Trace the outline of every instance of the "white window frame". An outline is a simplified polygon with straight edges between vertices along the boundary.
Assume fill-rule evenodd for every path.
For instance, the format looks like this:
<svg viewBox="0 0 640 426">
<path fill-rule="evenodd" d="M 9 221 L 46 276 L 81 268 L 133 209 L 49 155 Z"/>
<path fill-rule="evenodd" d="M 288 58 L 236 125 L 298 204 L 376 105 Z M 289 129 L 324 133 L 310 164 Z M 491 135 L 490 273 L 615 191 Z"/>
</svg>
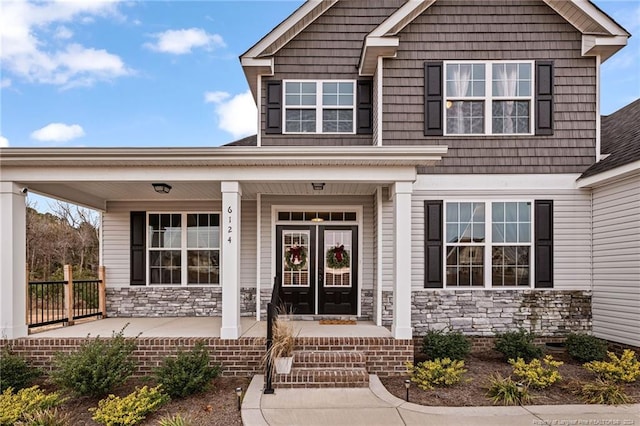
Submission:
<svg viewBox="0 0 640 426">
<path fill-rule="evenodd" d="M 191 288 L 202 287 L 220 287 L 222 279 L 222 215 L 220 211 L 151 211 L 146 213 L 145 249 L 146 273 L 146 285 L 152 287 L 187 287 Z M 220 224 L 219 241 L 219 246 L 216 248 L 211 248 L 208 250 L 218 250 L 219 254 L 219 282 L 210 284 L 200 283 L 188 284 L 188 267 L 186 267 L 188 258 L 188 252 L 190 249 L 187 245 L 188 234 L 187 229 L 187 214 L 211 214 L 218 215 Z M 181 241 L 180 248 L 164 248 L 161 250 L 169 250 L 180 251 L 181 255 L 181 277 L 180 284 L 152 284 L 150 281 L 150 251 L 159 251 L 159 249 L 150 247 L 149 240 L 150 223 L 149 216 L 159 214 L 173 215 L 177 214 L 181 215 Z"/>
<path fill-rule="evenodd" d="M 283 134 L 322 134 L 329 135 L 352 134 L 356 134 L 356 107 L 357 101 L 356 96 L 357 84 L 357 80 L 314 80 L 292 79 L 290 80 L 283 80 L 283 103 L 282 126 Z M 324 83 L 351 83 L 353 88 L 352 97 L 353 95 L 353 103 L 351 106 L 331 105 L 323 106 L 323 87 Z M 352 130 L 349 132 L 323 132 L 323 109 L 331 109 L 352 110 Z M 287 83 L 315 83 L 316 87 L 316 105 L 287 105 L 287 93 L 286 91 Z M 286 125 L 287 110 L 305 110 L 315 110 L 315 120 L 316 128 L 315 132 L 287 132 Z"/>
<path fill-rule="evenodd" d="M 443 89 L 443 131 L 445 136 L 450 136 L 462 138 L 469 136 L 490 136 L 494 137 L 513 136 L 530 136 L 534 135 L 535 112 L 534 102 L 535 98 L 535 61 L 529 60 L 482 61 L 471 61 L 453 60 L 451 61 L 443 61 L 442 83 Z M 459 97 L 449 97 L 447 91 L 447 66 L 457 64 L 483 64 L 485 68 L 485 95 L 482 97 L 469 97 L 465 96 Z M 493 72 L 493 64 L 529 64 L 531 67 L 531 90 L 529 96 L 517 96 L 513 97 L 505 96 L 493 96 L 492 92 Z M 529 129 L 529 133 L 494 133 L 492 127 L 492 105 L 493 101 L 501 101 L 503 100 L 528 101 L 530 106 Z M 484 102 L 484 133 L 447 133 L 447 104 L 451 101 L 480 101 Z"/>
<path fill-rule="evenodd" d="M 451 198 L 443 201 L 443 218 L 442 222 L 443 248 L 443 253 L 442 268 L 443 274 L 443 288 L 450 290 L 526 290 L 534 288 L 535 278 L 535 246 L 534 241 L 535 219 L 535 200 L 531 199 L 512 198 L 504 199 L 497 198 L 487 199 L 465 198 Z M 482 243 L 473 243 L 469 244 L 457 243 L 448 243 L 446 228 L 447 206 L 452 203 L 484 203 L 485 207 L 485 241 Z M 494 243 L 492 230 L 493 220 L 493 203 L 529 203 L 531 208 L 530 215 L 530 239 L 529 243 Z M 493 286 L 492 277 L 492 247 L 495 246 L 524 246 L 529 247 L 529 286 Z M 484 247 L 484 286 L 466 286 L 448 285 L 447 280 L 447 246 L 465 246 Z"/>
</svg>

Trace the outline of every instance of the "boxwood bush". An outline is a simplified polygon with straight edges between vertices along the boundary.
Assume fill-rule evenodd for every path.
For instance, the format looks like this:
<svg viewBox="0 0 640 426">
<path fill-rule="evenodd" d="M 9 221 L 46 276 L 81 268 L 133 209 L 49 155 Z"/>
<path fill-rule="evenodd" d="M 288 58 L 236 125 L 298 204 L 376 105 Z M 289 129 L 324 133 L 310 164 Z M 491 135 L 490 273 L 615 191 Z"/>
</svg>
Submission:
<svg viewBox="0 0 640 426">
<path fill-rule="evenodd" d="M 582 362 L 601 361 L 605 359 L 607 355 L 607 343 L 603 340 L 597 338 L 591 335 L 580 333 L 571 333 L 566 337 L 565 345 L 570 356 L 575 359 Z"/>
<path fill-rule="evenodd" d="M 428 360 L 442 359 L 447 358 L 454 360 L 464 360 L 469 353 L 471 348 L 470 340 L 461 333 L 442 330 L 429 330 L 423 339 L 422 348 L 422 353 L 426 356 Z"/>
<path fill-rule="evenodd" d="M 518 331 L 510 331 L 496 335 L 495 349 L 503 354 L 506 360 L 521 358 L 528 362 L 529 362 L 533 359 L 541 357 L 543 353 L 542 349 L 533 343 L 535 336 L 534 334 L 523 329 L 519 329 Z"/>
</svg>

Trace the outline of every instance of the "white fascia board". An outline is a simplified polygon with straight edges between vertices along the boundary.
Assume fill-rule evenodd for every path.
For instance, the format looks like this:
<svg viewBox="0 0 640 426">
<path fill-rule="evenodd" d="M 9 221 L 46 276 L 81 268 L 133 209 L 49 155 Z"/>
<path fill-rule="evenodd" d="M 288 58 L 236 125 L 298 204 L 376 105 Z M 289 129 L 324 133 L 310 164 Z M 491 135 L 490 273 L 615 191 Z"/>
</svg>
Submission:
<svg viewBox="0 0 640 426">
<path fill-rule="evenodd" d="M 442 190 L 455 191 L 507 190 L 557 190 L 576 189 L 576 180 L 581 174 L 494 174 L 480 175 L 476 174 L 446 175 L 430 174 L 426 175 L 420 174 L 414 185 L 414 191 Z"/>
<path fill-rule="evenodd" d="M 226 181 L 249 182 L 306 182 L 310 181 L 333 182 L 350 182 L 384 184 L 400 181 L 414 182 L 417 176 L 416 167 L 408 165 L 400 166 L 352 166 L 348 167 L 327 165 L 325 166 L 289 166 L 285 167 L 273 166 L 235 167 L 181 166 L 177 167 L 157 166 L 150 167 L 102 166 L 84 166 L 60 168 L 55 166 L 11 168 L 5 171 L 6 181 L 20 182 L 26 186 L 58 183 L 101 182 L 147 182 L 158 181 L 185 182 L 215 182 Z"/>
<path fill-rule="evenodd" d="M 613 35 L 617 36 L 621 35 L 627 37 L 631 35 L 627 31 L 588 0 L 572 0 L 574 4 L 582 10 L 595 21 Z M 548 0 L 544 0 L 546 1 L 548 4 Z"/>
<path fill-rule="evenodd" d="M 577 181 L 577 188 L 591 188 L 601 186 L 613 180 L 620 179 L 632 174 L 640 172 L 640 160 L 632 162 L 613 169 L 595 175 L 584 178 L 579 178 Z"/>
<path fill-rule="evenodd" d="M 367 36 L 362 51 L 358 68 L 359 68 L 359 75 L 364 76 L 372 76 L 375 72 L 378 57 L 395 57 L 396 55 L 399 44 L 399 38 L 395 37 L 375 37 Z"/>
<path fill-rule="evenodd" d="M 628 38 L 627 36 L 618 36 L 612 37 L 589 35 L 582 35 L 582 56 L 601 56 L 601 63 L 605 61 L 610 57 L 621 49 L 626 46 Z"/>
<path fill-rule="evenodd" d="M 241 60 L 241 65 L 244 67 L 254 67 L 259 70 L 260 74 L 267 75 L 273 75 L 274 62 L 272 58 L 254 58 L 242 57 Z"/>
</svg>

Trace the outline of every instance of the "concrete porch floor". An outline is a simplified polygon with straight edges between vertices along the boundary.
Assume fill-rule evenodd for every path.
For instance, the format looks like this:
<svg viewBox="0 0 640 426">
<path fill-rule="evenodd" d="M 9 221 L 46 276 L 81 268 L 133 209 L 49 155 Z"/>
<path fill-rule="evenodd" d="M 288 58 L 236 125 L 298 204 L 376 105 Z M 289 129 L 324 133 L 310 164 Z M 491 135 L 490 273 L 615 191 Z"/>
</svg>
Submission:
<svg viewBox="0 0 640 426">
<path fill-rule="evenodd" d="M 55 328 L 30 334 L 29 338 L 75 338 L 91 336 L 110 337 L 113 333 L 121 330 L 126 326 L 124 330 L 125 337 L 182 337 L 220 337 L 221 317 L 164 317 L 162 318 L 109 318 L 84 322 L 71 326 Z M 297 337 L 393 337 L 388 329 L 376 326 L 373 322 L 365 321 L 358 321 L 357 325 L 322 325 L 317 321 L 293 321 Z M 266 337 L 266 321 L 257 321 L 252 318 L 241 318 L 242 337 Z"/>
</svg>

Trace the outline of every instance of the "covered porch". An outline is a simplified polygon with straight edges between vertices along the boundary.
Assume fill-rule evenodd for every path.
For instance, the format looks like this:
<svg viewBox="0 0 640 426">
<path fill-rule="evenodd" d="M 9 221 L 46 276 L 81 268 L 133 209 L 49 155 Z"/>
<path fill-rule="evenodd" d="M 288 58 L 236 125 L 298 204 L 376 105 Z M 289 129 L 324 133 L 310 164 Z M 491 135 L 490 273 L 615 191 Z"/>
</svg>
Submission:
<svg viewBox="0 0 640 426">
<path fill-rule="evenodd" d="M 435 164 L 446 151 L 446 147 L 399 147 L 354 146 L 345 147 L 243 147 L 154 149 L 138 148 L 87 149 L 0 149 L 0 208 L 3 219 L 0 225 L 0 290 L 3 296 L 0 305 L 0 325 L 2 333 L 10 339 L 28 336 L 25 321 L 25 193 L 30 191 L 98 210 L 102 216 L 100 262 L 106 269 L 107 305 L 115 313 L 118 304 L 130 304 L 131 310 L 118 314 L 123 317 L 171 317 L 171 304 L 162 312 L 151 312 L 174 293 L 184 295 L 181 316 L 203 316 L 212 337 L 239 339 L 263 331 L 260 326 L 277 267 L 276 223 L 279 218 L 278 207 L 290 212 L 292 221 L 297 210 L 331 218 L 336 211 L 347 220 L 352 210 L 361 216 L 368 216 L 367 223 L 356 220 L 360 250 L 367 250 L 352 267 L 359 278 L 355 312 L 359 319 L 368 318 L 376 328 L 382 325 L 382 288 L 393 292 L 391 334 L 396 339 L 411 339 L 411 196 L 417 166 Z M 149 212 L 158 215 L 181 212 L 183 221 L 201 212 L 209 212 L 218 218 L 219 243 L 212 244 L 210 251 L 216 252 L 214 278 L 206 285 L 194 285 L 186 281 L 187 272 L 178 273 L 173 284 L 159 285 L 150 280 L 148 244 L 151 226 Z M 315 329 L 307 323 L 300 333 L 339 333 L 346 328 L 326 326 Z M 140 218 L 141 238 L 133 235 L 133 212 Z M 192 300 L 209 302 L 207 309 L 191 308 Z M 161 182 L 169 187 L 166 191 L 154 190 L 153 184 Z M 134 267 L 136 259 L 148 264 L 138 271 Z M 187 251 L 183 238 L 183 260 Z M 191 318 L 196 325 L 201 318 Z"/>
</svg>

